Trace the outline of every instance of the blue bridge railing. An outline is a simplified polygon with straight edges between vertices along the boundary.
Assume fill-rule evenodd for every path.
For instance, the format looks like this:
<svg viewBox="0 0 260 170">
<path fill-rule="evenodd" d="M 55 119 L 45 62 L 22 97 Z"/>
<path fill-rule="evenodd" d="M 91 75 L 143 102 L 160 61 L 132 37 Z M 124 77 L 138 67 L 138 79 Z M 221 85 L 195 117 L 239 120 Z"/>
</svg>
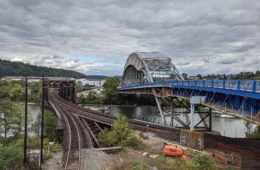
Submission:
<svg viewBox="0 0 260 170">
<path fill-rule="evenodd" d="M 177 81 L 167 81 L 157 82 L 142 84 L 133 85 L 121 87 L 118 88 L 118 90 L 123 90 L 135 88 L 139 88 L 155 86 L 166 86 L 174 88 L 175 87 L 189 87 L 208 88 L 227 89 L 234 90 L 245 91 L 249 92 L 260 93 L 260 81 L 256 80 L 187 80 L 179 81 L 175 80 Z"/>
</svg>

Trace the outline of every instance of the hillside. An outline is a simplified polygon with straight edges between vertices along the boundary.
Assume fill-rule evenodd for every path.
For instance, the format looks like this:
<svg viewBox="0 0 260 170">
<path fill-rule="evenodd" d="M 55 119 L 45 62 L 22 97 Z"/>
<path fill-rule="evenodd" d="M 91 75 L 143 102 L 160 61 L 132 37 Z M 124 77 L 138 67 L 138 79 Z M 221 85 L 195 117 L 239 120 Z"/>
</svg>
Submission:
<svg viewBox="0 0 260 170">
<path fill-rule="evenodd" d="M 86 75 L 83 74 L 75 71 L 62 69 L 58 69 L 46 67 L 39 66 L 27 64 L 20 62 L 13 62 L 5 60 L 1 60 L 0 58 L 0 77 L 9 76 L 43 76 L 41 75 L 52 77 L 65 77 L 82 78 L 86 78 Z"/>
</svg>

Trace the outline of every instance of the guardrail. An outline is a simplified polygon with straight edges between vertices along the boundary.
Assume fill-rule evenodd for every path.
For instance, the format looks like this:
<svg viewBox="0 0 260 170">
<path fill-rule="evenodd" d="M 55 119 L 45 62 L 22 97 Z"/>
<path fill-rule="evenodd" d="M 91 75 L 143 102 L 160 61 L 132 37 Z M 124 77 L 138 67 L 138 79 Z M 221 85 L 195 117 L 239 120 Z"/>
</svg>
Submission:
<svg viewBox="0 0 260 170">
<path fill-rule="evenodd" d="M 180 81 L 176 80 L 177 81 L 166 81 L 149 83 L 143 84 L 131 85 L 122 87 L 118 87 L 118 90 L 132 89 L 136 88 L 149 87 L 153 86 L 154 87 L 158 86 L 159 87 L 165 86 L 172 87 L 176 86 L 177 87 L 195 87 L 202 88 L 200 87 L 206 88 L 210 88 L 227 89 L 252 92 L 260 93 L 260 81 L 256 80 L 184 80 Z"/>
</svg>

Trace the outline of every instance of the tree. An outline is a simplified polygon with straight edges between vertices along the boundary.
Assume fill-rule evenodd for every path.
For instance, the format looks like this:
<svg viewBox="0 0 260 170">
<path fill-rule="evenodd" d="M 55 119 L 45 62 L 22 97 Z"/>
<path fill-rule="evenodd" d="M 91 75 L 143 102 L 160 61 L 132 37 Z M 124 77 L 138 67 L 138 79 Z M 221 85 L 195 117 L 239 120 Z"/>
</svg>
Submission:
<svg viewBox="0 0 260 170">
<path fill-rule="evenodd" d="M 0 98 L 8 98 L 13 101 L 17 101 L 21 96 L 22 87 L 21 84 L 17 83 L 12 81 L 13 82 L 3 81 L 3 79 L 0 83 Z"/>
<path fill-rule="evenodd" d="M 116 91 L 117 87 L 118 87 L 120 82 L 118 78 L 110 77 L 111 78 L 107 78 L 104 83 L 103 86 L 106 99 L 107 100 L 111 102 L 112 96 Z"/>
<path fill-rule="evenodd" d="M 260 136 L 260 125 L 256 126 L 255 129 L 251 132 L 253 133 L 249 133 L 248 136 L 250 138 L 258 138 L 259 140 Z"/>
<path fill-rule="evenodd" d="M 45 112 L 44 115 L 44 129 L 45 135 L 51 139 L 51 140 L 54 139 L 55 135 L 56 121 L 56 117 L 53 112 L 52 112 L 48 110 L 43 111 Z"/>
<path fill-rule="evenodd" d="M 77 81 L 76 83 L 76 87 L 79 88 L 80 88 L 84 85 L 83 84 L 81 81 Z"/>
<path fill-rule="evenodd" d="M 250 133 L 251 135 L 252 127 L 252 123 L 248 121 L 245 121 L 244 123 L 246 130 L 245 128 L 246 132 L 246 133 L 247 138 Z"/>
<path fill-rule="evenodd" d="M 80 94 L 79 98 L 79 102 L 84 105 L 86 102 L 86 97 L 82 94 Z"/>
<path fill-rule="evenodd" d="M 203 75 L 199 74 L 196 76 L 200 79 L 198 80 L 202 80 L 202 76 Z"/>
<path fill-rule="evenodd" d="M 16 169 L 14 168 L 10 168 L 22 162 L 23 158 L 23 153 L 21 147 L 16 144 L 11 144 L 8 146 L 4 147 L 0 147 L 0 169 Z"/>
<path fill-rule="evenodd" d="M 79 73 L 75 71 L 69 70 L 60 69 L 56 69 L 48 67 L 43 67 L 34 65 L 26 64 L 25 64 L 21 62 L 13 62 L 5 60 L 0 60 L 0 77 L 7 76 L 21 76 L 25 75 L 30 76 L 41 76 L 43 75 L 53 77 L 67 77 L 82 78 L 86 78 L 86 75 Z"/>
<path fill-rule="evenodd" d="M 6 139 L 8 133 L 11 132 L 15 135 L 19 135 L 22 131 L 24 122 L 24 116 L 23 112 L 24 110 L 21 106 L 17 105 L 16 105 L 8 99 L 3 99 L 5 100 L 0 101 L 0 114 L 1 112 L 4 116 L 0 122 L 0 130 L 3 134 L 4 133 Z"/>
<path fill-rule="evenodd" d="M 113 145 L 117 145 L 124 146 L 129 138 L 131 137 L 132 132 L 129 126 L 127 117 L 122 115 L 120 115 L 116 121 L 114 121 L 111 132 L 107 130 L 109 129 L 105 129 L 101 131 L 98 137 L 99 141 L 104 145 L 110 146 Z"/>
</svg>

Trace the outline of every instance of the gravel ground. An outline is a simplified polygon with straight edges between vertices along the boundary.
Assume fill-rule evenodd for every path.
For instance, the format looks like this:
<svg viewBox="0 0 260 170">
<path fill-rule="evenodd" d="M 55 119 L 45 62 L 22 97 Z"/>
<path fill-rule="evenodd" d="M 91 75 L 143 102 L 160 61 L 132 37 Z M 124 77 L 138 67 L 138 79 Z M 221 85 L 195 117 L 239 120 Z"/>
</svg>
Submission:
<svg viewBox="0 0 260 170">
<path fill-rule="evenodd" d="M 132 157 L 127 157 L 129 158 L 125 160 L 124 156 L 122 157 L 116 154 L 117 155 L 110 155 L 100 151 L 98 151 L 94 149 L 82 149 L 81 152 L 82 159 L 81 160 L 82 164 L 81 166 L 83 170 L 102 170 L 106 169 L 111 170 L 111 166 L 113 170 L 113 165 L 117 164 L 119 167 L 121 163 L 122 164 L 123 164 L 128 161 L 134 160 L 134 158 L 138 158 L 135 156 L 140 155 L 142 159 L 141 152 L 140 153 L 134 152 Z M 163 147 L 163 143 L 172 143 L 172 141 L 168 141 L 160 138 L 156 136 L 152 133 L 143 133 L 143 136 L 147 138 L 148 139 L 143 139 L 138 135 L 139 133 L 136 134 L 139 140 L 141 138 L 144 143 L 150 148 L 153 149 L 157 149 L 161 150 Z M 62 152 L 58 152 L 58 153 L 53 154 L 53 158 L 47 161 L 44 165 L 43 170 L 57 170 L 61 169 L 62 165 Z M 132 149 L 131 149 L 128 154 L 130 155 Z"/>
<path fill-rule="evenodd" d="M 141 139 L 147 146 L 151 149 L 163 150 L 164 144 L 165 143 L 173 144 L 177 142 L 167 140 L 156 136 L 155 134 L 148 132 L 148 133 L 146 132 L 136 132 L 137 138 Z M 144 137 L 139 136 L 140 133 L 142 133 L 142 136 Z M 145 137 L 146 139 L 142 138 Z"/>
<path fill-rule="evenodd" d="M 95 150 L 96 149 L 84 149 L 81 151 L 82 157 L 82 161 L 81 159 L 83 169 L 86 170 L 100 170 L 104 169 L 105 166 L 114 160 L 114 156 L 113 155 L 109 155 L 103 152 Z"/>
<path fill-rule="evenodd" d="M 43 166 L 43 170 L 60 170 L 62 167 L 62 158 L 63 152 L 56 152 L 58 153 L 53 153 L 53 157 L 49 160 L 46 162 L 45 163 Z"/>
</svg>

